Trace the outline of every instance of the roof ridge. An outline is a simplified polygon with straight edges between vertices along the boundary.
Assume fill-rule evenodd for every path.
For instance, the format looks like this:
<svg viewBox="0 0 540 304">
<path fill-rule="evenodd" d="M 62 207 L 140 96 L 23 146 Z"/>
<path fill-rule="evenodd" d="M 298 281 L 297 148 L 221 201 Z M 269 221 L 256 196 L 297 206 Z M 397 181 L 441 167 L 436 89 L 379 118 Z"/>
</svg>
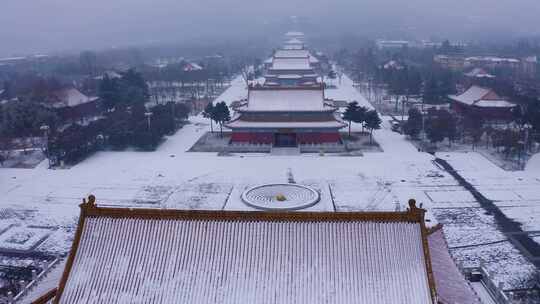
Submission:
<svg viewBox="0 0 540 304">
<path fill-rule="evenodd" d="M 84 201 L 80 206 L 81 210 L 81 217 L 102 217 L 123 218 L 146 219 L 167 219 L 190 220 L 216 220 L 239 221 L 341 221 L 406 222 L 417 223 L 425 225 L 424 219 L 425 209 L 416 207 L 416 203 L 413 199 L 409 203 L 409 208 L 405 211 L 398 212 L 394 211 L 344 212 L 280 212 L 258 211 L 189 210 L 173 209 L 131 208 L 119 207 L 108 207 L 98 206 L 95 201 L 95 197 L 90 194 L 88 201 Z"/>
</svg>

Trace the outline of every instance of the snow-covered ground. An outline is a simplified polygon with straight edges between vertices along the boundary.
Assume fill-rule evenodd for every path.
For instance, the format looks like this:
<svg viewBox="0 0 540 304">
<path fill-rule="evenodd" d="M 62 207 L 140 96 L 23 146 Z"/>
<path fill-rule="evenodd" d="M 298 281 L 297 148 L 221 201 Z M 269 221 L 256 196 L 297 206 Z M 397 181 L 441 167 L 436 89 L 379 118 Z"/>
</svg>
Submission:
<svg viewBox="0 0 540 304">
<path fill-rule="evenodd" d="M 536 173 L 540 172 L 540 153 L 537 153 L 530 158 L 526 166 L 525 170 L 529 172 L 535 171 Z"/>
<path fill-rule="evenodd" d="M 506 171 L 501 169 L 477 153 L 450 153 L 446 152 L 439 155 L 441 158 L 445 159 L 482 193 L 485 197 L 493 201 L 503 212 L 508 217 L 522 224 L 523 231 L 540 231 L 540 167 L 534 162 L 540 162 L 539 154 L 532 158 L 525 171 Z"/>
<path fill-rule="evenodd" d="M 159 208 L 251 210 L 240 200 L 240 194 L 249 187 L 263 183 L 285 183 L 292 175 L 297 183 L 308 185 L 320 191 L 322 201 L 309 209 L 323 211 L 387 210 L 404 209 L 408 199 L 414 198 L 427 208 L 429 223 L 443 222 L 454 257 L 469 264 L 481 261 L 495 274 L 495 278 L 512 286 L 513 280 L 530 272 L 533 268 L 495 227 L 493 216 L 485 214 L 473 197 L 448 174 L 433 163 L 434 156 L 420 152 L 400 135 L 390 131 L 389 118 L 384 116 L 384 127 L 374 132 L 375 138 L 383 149 L 383 153 L 365 153 L 363 157 L 325 156 L 306 154 L 295 156 L 278 156 L 255 154 L 219 156 L 215 153 L 186 152 L 200 136 L 210 129 L 208 121 L 201 117 L 192 117 L 191 123 L 172 136 L 154 152 L 100 152 L 68 170 L 47 170 L 44 163 L 34 169 L 0 169 L 0 193 L 2 200 L 0 210 L 0 227 L 5 220 L 20 226 L 54 227 L 50 235 L 36 250 L 64 254 L 68 251 L 79 212 L 78 205 L 86 195 L 95 194 L 99 204 Z M 540 187 L 535 190 L 533 186 L 537 181 L 527 172 L 523 172 L 524 180 L 513 179 L 471 155 L 449 154 L 452 162 L 457 159 L 466 166 L 474 183 L 478 184 L 495 196 L 499 195 L 505 203 L 512 202 L 512 193 L 528 197 L 530 202 L 540 198 Z M 339 88 L 327 90 L 326 97 L 350 101 L 356 100 L 362 105 L 370 106 L 368 102 L 352 85 L 352 81 L 344 75 Z M 246 87 L 239 76 L 231 82 L 231 87 L 215 100 L 229 102 L 246 97 Z M 540 225 L 539 220 L 528 219 L 530 227 Z M 526 207 L 523 214 L 533 211 L 538 209 Z M 359 131 L 361 127 L 354 125 L 353 129 Z"/>
</svg>

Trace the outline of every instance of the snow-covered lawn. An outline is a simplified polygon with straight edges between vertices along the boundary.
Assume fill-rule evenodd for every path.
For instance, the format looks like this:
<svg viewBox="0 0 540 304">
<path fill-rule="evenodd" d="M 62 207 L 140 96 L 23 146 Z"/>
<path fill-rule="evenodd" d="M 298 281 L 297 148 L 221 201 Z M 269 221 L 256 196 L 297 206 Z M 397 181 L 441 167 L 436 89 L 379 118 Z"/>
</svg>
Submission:
<svg viewBox="0 0 540 304">
<path fill-rule="evenodd" d="M 286 183 L 292 175 L 297 183 L 311 186 L 321 192 L 321 201 L 309 209 L 319 211 L 387 210 L 404 209 L 408 199 L 415 198 L 428 209 L 427 217 L 431 224 L 444 223 L 451 247 L 469 246 L 454 249 L 453 253 L 460 260 L 483 260 L 487 268 L 494 271 L 497 279 L 511 284 L 510 273 L 520 276 L 529 272 L 532 266 L 507 242 L 494 225 L 492 216 L 484 214 L 472 196 L 449 175 L 433 163 L 434 156 L 420 152 L 400 135 L 390 131 L 389 118 L 383 116 L 384 128 L 373 133 L 384 153 L 366 153 L 361 157 L 349 157 L 333 155 L 320 156 L 316 154 L 292 156 L 276 156 L 260 154 L 236 154 L 232 156 L 219 156 L 215 153 L 186 152 L 210 127 L 208 121 L 201 117 L 192 117 L 191 122 L 168 139 L 154 152 L 100 152 L 68 170 L 47 170 L 43 163 L 34 170 L 0 169 L 0 194 L 2 198 L 0 218 L 27 225 L 53 226 L 58 228 L 37 250 L 65 254 L 70 246 L 79 211 L 78 205 L 87 194 L 95 194 L 99 204 L 154 208 L 252 210 L 240 200 L 240 194 L 249 187 L 263 183 Z M 532 189 L 535 179 L 523 173 L 525 180 L 521 181 L 514 176 L 510 185 L 504 172 L 479 161 L 472 152 L 460 158 L 475 183 L 492 189 L 490 194 L 507 200 L 514 198 L 513 194 L 500 193 L 500 185 L 504 185 L 518 196 L 534 197 L 540 190 Z M 352 86 L 352 81 L 345 76 L 338 88 L 327 91 L 326 97 L 350 101 L 355 100 L 364 105 L 370 105 Z M 232 80 L 231 87 L 215 100 L 229 102 L 245 97 L 246 89 L 241 77 Z M 485 254 L 492 246 L 485 243 L 499 242 L 496 254 Z M 354 124 L 353 131 L 361 131 L 360 126 Z"/>
<path fill-rule="evenodd" d="M 537 153 L 531 157 L 526 165 L 525 170 L 530 172 L 534 171 L 536 172 L 540 172 L 540 153 Z"/>
<path fill-rule="evenodd" d="M 523 231 L 536 231 L 540 230 L 540 170 L 534 168 L 533 164 L 524 171 L 506 171 L 501 169 L 477 153 L 452 153 L 446 152 L 437 155 L 446 160 L 464 177 L 470 182 L 487 198 L 494 201 L 494 202 L 506 216 L 522 224 Z"/>
</svg>

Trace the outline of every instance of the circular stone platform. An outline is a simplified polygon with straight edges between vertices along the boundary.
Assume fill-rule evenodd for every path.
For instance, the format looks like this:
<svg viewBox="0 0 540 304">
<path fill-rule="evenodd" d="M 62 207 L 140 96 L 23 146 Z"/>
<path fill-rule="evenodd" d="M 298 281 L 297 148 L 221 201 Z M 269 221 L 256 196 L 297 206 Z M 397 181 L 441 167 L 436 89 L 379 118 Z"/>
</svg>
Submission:
<svg viewBox="0 0 540 304">
<path fill-rule="evenodd" d="M 309 187 L 295 184 L 268 184 L 250 188 L 243 193 L 241 197 L 246 204 L 252 207 L 263 210 L 298 210 L 307 208 L 314 205 L 320 201 L 320 194 L 315 190 Z"/>
</svg>

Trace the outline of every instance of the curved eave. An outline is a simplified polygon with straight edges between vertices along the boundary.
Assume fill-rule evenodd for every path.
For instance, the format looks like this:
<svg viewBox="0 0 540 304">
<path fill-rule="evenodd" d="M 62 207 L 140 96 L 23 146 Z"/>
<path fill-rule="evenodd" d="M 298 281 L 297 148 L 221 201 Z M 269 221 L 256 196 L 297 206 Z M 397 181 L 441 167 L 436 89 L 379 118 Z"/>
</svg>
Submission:
<svg viewBox="0 0 540 304">
<path fill-rule="evenodd" d="M 322 109 L 315 110 L 260 110 L 252 110 L 244 108 L 238 108 L 234 110 L 239 113 L 250 113 L 263 114 L 268 113 L 266 114 L 279 113 L 281 114 L 286 113 L 298 114 L 307 113 L 330 113 L 335 112 L 337 108 L 329 106 Z"/>
<path fill-rule="evenodd" d="M 225 124 L 226 127 L 235 130 L 264 129 L 281 129 L 285 128 L 290 129 L 339 129 L 343 128 L 347 126 L 347 124 L 342 122 L 336 121 L 312 122 L 261 122 L 243 121 L 239 119 Z"/>
</svg>

